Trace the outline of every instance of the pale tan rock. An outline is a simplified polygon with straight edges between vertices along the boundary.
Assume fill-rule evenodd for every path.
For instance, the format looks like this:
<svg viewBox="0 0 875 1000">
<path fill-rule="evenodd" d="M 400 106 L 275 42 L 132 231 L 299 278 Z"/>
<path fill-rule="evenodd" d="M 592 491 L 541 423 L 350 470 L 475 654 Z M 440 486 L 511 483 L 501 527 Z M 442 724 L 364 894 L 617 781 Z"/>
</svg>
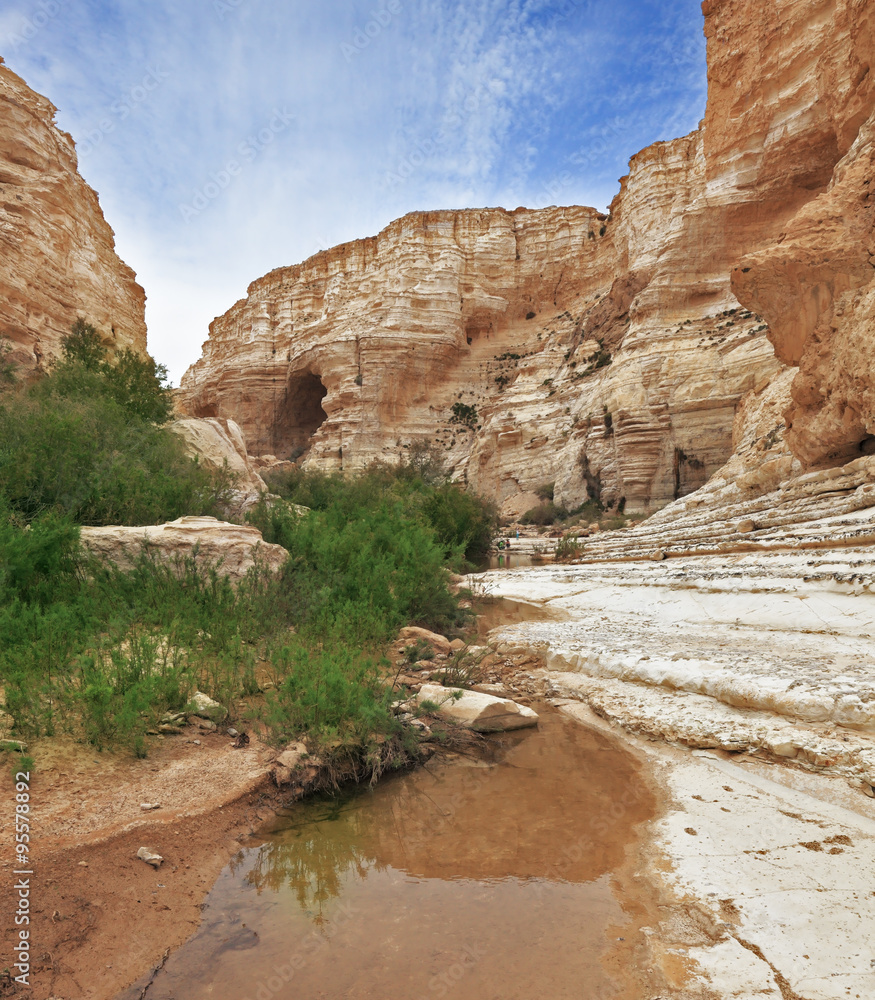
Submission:
<svg viewBox="0 0 875 1000">
<path fill-rule="evenodd" d="M 187 451 L 192 457 L 197 457 L 207 467 L 218 470 L 225 468 L 237 477 L 236 488 L 242 492 L 259 494 L 267 491 L 267 487 L 248 454 L 242 433 L 235 421 L 212 418 L 183 418 L 175 419 L 168 427 L 183 440 Z"/>
<path fill-rule="evenodd" d="M 443 636 L 423 628 L 411 626 L 403 628 L 399 631 L 398 642 L 405 644 L 414 644 L 419 640 L 429 643 L 436 653 L 449 654 L 452 650 L 452 646 L 449 640 Z"/>
<path fill-rule="evenodd" d="M 95 326 L 110 351 L 124 347 L 146 353 L 145 293 L 135 280 L 135 273 L 116 256 L 113 231 L 105 220 L 96 195 L 79 174 L 73 139 L 54 124 L 55 107 L 4 65 L 0 57 L 0 309 L 0 333 L 13 343 L 11 360 L 25 369 L 45 370 L 50 358 L 60 353 L 60 342 L 79 316 Z"/>
<path fill-rule="evenodd" d="M 475 691 L 447 688 L 437 685 L 423 685 L 415 696 L 415 700 L 420 704 L 426 701 L 438 705 L 436 714 L 465 728 L 480 732 L 506 731 L 538 725 L 538 716 L 532 709 L 507 699 Z"/>
<path fill-rule="evenodd" d="M 223 522 L 211 517 L 183 517 L 163 525 L 139 527 L 82 527 L 81 544 L 93 554 L 124 569 L 132 568 L 144 547 L 163 561 L 181 560 L 194 555 L 198 565 L 216 566 L 218 572 L 236 581 L 243 579 L 259 558 L 271 572 L 279 572 L 288 557 L 288 552 L 279 545 L 265 543 L 259 531 L 253 527 Z"/>
<path fill-rule="evenodd" d="M 862 127 L 856 141 L 837 166 L 827 191 L 800 210 L 788 225 L 779 243 L 746 257 L 732 277 L 737 294 L 758 309 L 769 320 L 776 352 L 784 362 L 799 367 L 792 385 L 792 399 L 786 411 L 789 446 L 806 467 L 843 463 L 862 454 L 872 454 L 875 434 L 875 380 L 867 374 L 871 370 L 872 332 L 875 321 L 875 244 L 871 241 L 875 220 L 875 114 Z"/>
<path fill-rule="evenodd" d="M 536 507 L 543 502 L 537 494 L 533 492 L 521 492 L 513 495 L 505 499 L 501 505 L 500 512 L 503 519 L 516 518 L 524 514 L 531 509 Z"/>
<path fill-rule="evenodd" d="M 163 857 L 158 854 L 151 851 L 145 847 L 140 847 L 137 853 L 137 857 L 154 868 L 158 869 L 163 862 Z"/>
<path fill-rule="evenodd" d="M 168 427 L 183 440 L 187 452 L 209 468 L 218 471 L 226 470 L 235 479 L 227 504 L 220 510 L 224 517 L 235 520 L 244 520 L 246 513 L 268 494 L 268 489 L 247 452 L 246 445 L 239 427 L 233 421 L 214 418 L 187 418 L 175 419 Z"/>
<path fill-rule="evenodd" d="M 313 783 L 319 774 L 322 763 L 320 758 L 310 756 L 305 743 L 297 742 L 289 745 L 275 760 L 271 769 L 271 774 L 277 787 L 281 787 L 285 785 L 295 784 L 305 788 Z"/>
<path fill-rule="evenodd" d="M 277 756 L 275 763 L 280 766 L 292 769 L 296 768 L 305 757 L 306 759 L 309 755 L 306 745 L 301 742 L 291 743 L 282 753 Z"/>
<path fill-rule="evenodd" d="M 334 248 L 293 267 L 279 268 L 250 285 L 248 296 L 212 324 L 203 357 L 183 378 L 180 403 L 190 414 L 237 419 L 251 451 L 322 468 L 360 469 L 375 458 L 396 460 L 411 442 L 428 441 L 441 447 L 456 476 L 516 511 L 520 496 L 554 481 L 556 502 L 573 508 L 588 497 L 648 512 L 693 493 L 731 460 L 738 443 L 737 417 L 745 408 L 765 414 L 788 389 L 785 364 L 802 365 L 793 390 L 791 452 L 784 446 L 781 416 L 735 468 L 746 490 L 766 492 L 796 472 L 798 462 L 841 461 L 875 446 L 865 342 L 873 308 L 869 295 L 872 216 L 866 189 L 872 154 L 866 123 L 873 106 L 873 14 L 865 0 L 836 0 L 815 12 L 806 0 L 748 3 L 737 0 L 709 0 L 704 5 L 710 91 L 702 127 L 685 137 L 655 144 L 634 156 L 607 218 L 583 207 L 412 213 L 372 237 Z M 457 403 L 471 408 L 452 417 Z"/>
<path fill-rule="evenodd" d="M 195 691 L 189 700 L 188 711 L 199 719 L 212 722 L 215 730 L 215 723 L 224 719 L 228 713 L 225 707 L 201 691 Z"/>
</svg>

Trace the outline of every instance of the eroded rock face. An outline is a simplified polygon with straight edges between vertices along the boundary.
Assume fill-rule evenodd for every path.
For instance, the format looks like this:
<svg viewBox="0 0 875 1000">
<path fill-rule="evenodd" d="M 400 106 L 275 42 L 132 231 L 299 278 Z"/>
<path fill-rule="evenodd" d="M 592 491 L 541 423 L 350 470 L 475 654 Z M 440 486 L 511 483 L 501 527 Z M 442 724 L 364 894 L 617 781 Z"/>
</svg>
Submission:
<svg viewBox="0 0 875 1000">
<path fill-rule="evenodd" d="M 777 355 L 798 368 L 786 414 L 789 446 L 806 466 L 837 465 L 863 454 L 875 454 L 875 381 L 871 373 L 875 302 L 875 116 L 866 122 L 853 146 L 837 167 L 828 191 L 806 206 L 789 224 L 780 242 L 744 259 L 733 280 L 740 296 L 755 305 L 771 320 L 771 335 Z"/>
<path fill-rule="evenodd" d="M 651 146 L 634 157 L 607 218 L 586 207 L 415 213 L 395 222 L 377 236 L 328 250 L 295 267 L 281 268 L 250 285 L 248 297 L 212 323 L 203 357 L 183 378 L 182 405 L 193 415 L 231 417 L 239 422 L 250 450 L 325 468 L 359 468 L 375 458 L 395 459 L 411 441 L 431 441 L 442 446 L 457 476 L 509 505 L 544 482 L 555 481 L 556 501 L 572 506 L 589 496 L 644 511 L 696 491 L 731 457 L 736 410 L 748 393 L 758 394 L 803 356 L 797 346 L 817 336 L 786 331 L 788 311 L 777 299 L 794 273 L 795 246 L 767 254 L 759 271 L 746 263 L 730 287 L 731 272 L 744 255 L 779 246 L 782 231 L 822 197 L 835 202 L 830 225 L 812 236 L 841 296 L 856 295 L 868 280 L 864 216 L 852 235 L 838 233 L 846 198 L 862 198 L 860 166 L 833 173 L 842 156 L 864 165 L 870 153 L 858 134 L 872 106 L 871 80 L 865 71 L 872 38 L 866 0 L 748 2 L 709 0 L 705 5 L 710 97 L 702 127 L 687 137 Z M 838 390 L 827 415 L 818 395 L 824 376 L 811 347 L 794 390 L 793 448 L 808 459 L 822 427 L 806 428 L 799 406 L 816 407 L 821 422 L 847 420 Z M 817 267 L 800 280 L 815 289 L 809 313 L 828 325 L 836 310 L 824 308 Z M 859 439 L 870 431 L 852 418 L 844 436 Z M 861 349 L 850 334 L 845 350 L 849 363 Z"/>
<path fill-rule="evenodd" d="M 741 301 L 764 315 L 778 358 L 797 369 L 786 414 L 788 445 L 805 466 L 838 465 L 874 450 L 868 443 L 875 432 L 875 384 L 870 373 L 871 340 L 875 306 L 875 243 L 872 236 L 875 214 L 873 155 L 875 151 L 875 80 L 870 70 L 875 56 L 875 13 L 867 0 L 836 0 L 825 5 L 785 2 L 765 6 L 756 16 L 763 44 L 742 58 L 759 60 L 759 73 L 751 67 L 758 85 L 748 98 L 737 94 L 730 114 L 754 115 L 751 100 L 773 80 L 792 81 L 770 122 L 759 115 L 759 126 L 797 156 L 785 158 L 794 185 L 815 194 L 788 216 L 777 239 L 753 250 L 735 269 L 731 286 Z M 779 36 L 787 40 L 782 46 L 770 41 Z M 792 59 L 781 56 L 786 46 Z"/>
<path fill-rule="evenodd" d="M 163 525 L 139 527 L 82 527 L 81 532 L 82 545 L 92 553 L 122 569 L 132 569 L 144 549 L 163 562 L 183 561 L 193 556 L 199 566 L 215 567 L 220 575 L 228 576 L 234 581 L 242 580 L 258 560 L 273 572 L 279 571 L 288 558 L 288 552 L 281 546 L 264 542 L 260 532 L 253 527 L 223 522 L 211 517 L 183 517 Z"/>
<path fill-rule="evenodd" d="M 188 452 L 209 467 L 218 470 L 226 468 L 237 477 L 238 489 L 256 492 L 266 490 L 266 486 L 255 468 L 249 455 L 240 429 L 232 420 L 181 418 L 170 423 L 169 429 L 182 438 Z"/>
<path fill-rule="evenodd" d="M 73 139 L 54 125 L 55 107 L 45 98 L 34 92 L 0 61 L 0 333 L 13 343 L 12 361 L 26 369 L 39 369 L 60 350 L 60 340 L 79 316 L 96 326 L 109 350 L 126 347 L 146 353 L 145 296 L 132 271 L 115 253 L 113 232 L 105 220 L 96 195 L 79 174 Z"/>
</svg>

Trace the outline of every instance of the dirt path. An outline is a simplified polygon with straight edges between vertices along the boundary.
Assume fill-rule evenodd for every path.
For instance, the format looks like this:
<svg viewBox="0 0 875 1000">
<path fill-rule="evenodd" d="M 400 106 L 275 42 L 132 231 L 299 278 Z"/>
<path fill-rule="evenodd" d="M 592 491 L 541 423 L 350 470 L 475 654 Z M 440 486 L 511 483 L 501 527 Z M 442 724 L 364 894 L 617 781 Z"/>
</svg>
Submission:
<svg viewBox="0 0 875 1000">
<path fill-rule="evenodd" d="M 4 978 L 0 983 L 0 996 L 26 995 L 34 1000 L 110 1000 L 191 934 L 200 921 L 200 902 L 243 838 L 271 815 L 275 790 L 267 777 L 269 750 L 255 742 L 245 750 L 232 750 L 230 737 L 192 731 L 157 742 L 147 759 L 139 761 L 122 754 L 96 754 L 94 749 L 63 740 L 43 741 L 32 750 L 36 763 L 30 790 L 33 827 L 31 893 L 31 989 Z M 18 898 L 13 862 L 13 811 L 7 806 L 0 827 L 0 901 L 3 965 L 10 965 L 18 929 L 13 924 Z M 157 871 L 135 856 L 143 845 L 166 859 Z M 140 803 L 160 803 L 161 809 L 145 812 Z"/>
</svg>

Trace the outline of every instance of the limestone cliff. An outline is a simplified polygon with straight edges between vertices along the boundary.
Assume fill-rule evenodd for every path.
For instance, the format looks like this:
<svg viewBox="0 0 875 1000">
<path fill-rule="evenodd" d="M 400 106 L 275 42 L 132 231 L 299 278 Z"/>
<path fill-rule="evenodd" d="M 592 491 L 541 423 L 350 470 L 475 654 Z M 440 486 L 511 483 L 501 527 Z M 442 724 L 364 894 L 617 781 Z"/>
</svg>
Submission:
<svg viewBox="0 0 875 1000">
<path fill-rule="evenodd" d="M 775 241 L 755 249 L 734 269 L 732 286 L 741 300 L 762 312 L 770 323 L 770 336 L 779 359 L 798 368 L 786 414 L 788 444 L 806 467 L 834 466 L 875 451 L 875 384 L 871 364 L 875 318 L 875 128 L 875 80 L 870 69 L 875 58 L 875 15 L 871 5 L 861 0 L 836 4 L 830 34 L 813 9 L 811 29 L 822 36 L 817 75 L 808 83 L 808 117 L 819 121 L 819 143 L 809 140 L 808 147 L 825 162 L 835 161 L 826 189 L 808 201 L 788 220 Z M 787 129 L 801 114 L 798 106 L 786 109 Z"/>
<path fill-rule="evenodd" d="M 735 416 L 748 393 L 762 394 L 799 358 L 792 350 L 772 349 L 784 336 L 785 313 L 732 274 L 743 256 L 777 246 L 787 225 L 797 225 L 816 198 L 845 198 L 832 174 L 842 156 L 867 161 L 858 134 L 872 106 L 869 76 L 862 70 L 872 45 L 865 0 L 779 0 L 775 3 L 710 0 L 705 5 L 710 92 L 705 118 L 696 133 L 637 153 L 606 217 L 587 207 L 414 213 L 390 225 L 378 236 L 337 247 L 296 266 L 276 270 L 250 285 L 248 296 L 212 324 L 203 357 L 183 378 L 180 406 L 191 415 L 230 418 L 240 423 L 251 452 L 297 458 L 321 467 L 356 468 L 378 457 L 393 458 L 414 440 L 440 443 L 460 478 L 503 501 L 554 480 L 557 499 L 571 506 L 590 495 L 637 510 L 649 510 L 697 490 L 732 455 Z M 865 220 L 862 216 L 850 252 L 862 268 Z M 780 450 L 783 430 L 780 417 L 764 436 Z M 839 239 L 841 209 L 836 203 L 829 241 Z M 794 416 L 791 443 L 799 449 L 804 429 Z M 771 391 L 768 413 L 780 412 L 780 400 Z"/>
<path fill-rule="evenodd" d="M 79 315 L 95 325 L 109 348 L 128 347 L 143 353 L 146 347 L 145 296 L 133 273 L 115 254 L 113 232 L 105 220 L 96 195 L 79 174 L 73 139 L 54 125 L 55 107 L 5 66 L 0 57 L 0 336 L 7 337 L 13 347 L 12 360 L 26 368 L 36 368 L 59 351 L 60 339 Z"/>
</svg>

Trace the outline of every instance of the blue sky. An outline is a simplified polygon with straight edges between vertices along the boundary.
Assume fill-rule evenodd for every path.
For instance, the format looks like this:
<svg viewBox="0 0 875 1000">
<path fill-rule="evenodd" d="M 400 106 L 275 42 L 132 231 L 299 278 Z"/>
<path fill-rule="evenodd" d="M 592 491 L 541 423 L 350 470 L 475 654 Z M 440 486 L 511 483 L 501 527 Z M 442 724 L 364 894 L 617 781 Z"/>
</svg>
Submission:
<svg viewBox="0 0 875 1000">
<path fill-rule="evenodd" d="M 245 295 L 248 283 L 276 266 L 297 263 L 323 248 L 376 233 L 405 212 L 422 209 L 564 204 L 608 205 L 632 155 L 651 142 L 683 135 L 696 127 L 706 105 L 705 49 L 699 0 L 240 0 L 5 0 L 0 15 L 0 51 L 9 66 L 58 107 L 57 123 L 77 140 L 81 172 L 98 193 L 121 254 L 146 289 L 150 352 L 169 367 L 174 383 L 199 354 L 210 320 Z"/>
</svg>

